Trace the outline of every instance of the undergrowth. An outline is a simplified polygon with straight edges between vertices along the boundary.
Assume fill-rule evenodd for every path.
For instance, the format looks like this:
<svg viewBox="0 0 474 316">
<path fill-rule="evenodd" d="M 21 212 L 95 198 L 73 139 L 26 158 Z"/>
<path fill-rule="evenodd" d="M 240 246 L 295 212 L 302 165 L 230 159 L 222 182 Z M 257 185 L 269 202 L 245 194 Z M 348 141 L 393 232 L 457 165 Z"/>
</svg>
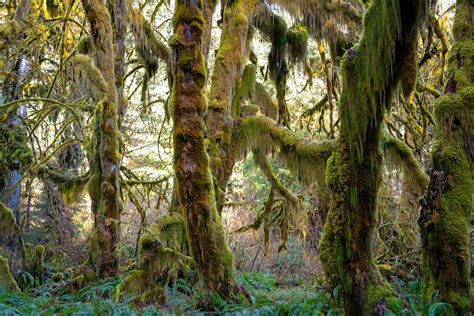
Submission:
<svg viewBox="0 0 474 316">
<path fill-rule="evenodd" d="M 243 272 L 238 274 L 238 282 L 248 290 L 252 297 L 251 305 L 244 305 L 228 304 L 217 296 L 213 296 L 211 300 L 201 284 L 190 286 L 183 280 L 179 279 L 175 288 L 165 288 L 166 300 L 162 306 L 140 306 L 132 303 L 134 298 L 126 295 L 120 302 L 113 301 L 113 290 L 122 281 L 119 277 L 108 279 L 101 283 L 86 286 L 73 293 L 68 293 L 60 288 L 57 283 L 50 282 L 40 287 L 33 288 L 22 293 L 12 293 L 0 289 L 0 315 L 163 315 L 186 314 L 201 315 L 210 313 L 220 315 L 343 315 L 342 305 L 340 301 L 338 288 L 331 291 L 319 286 L 304 283 L 296 285 L 292 282 L 284 283 L 269 273 Z M 392 284 L 406 303 L 405 308 L 402 315 L 454 315 L 450 305 L 435 300 L 430 303 L 423 303 L 421 299 L 422 291 L 422 284 L 419 280 L 403 281 L 394 277 Z M 396 315 L 387 310 L 384 315 Z M 203 307 L 203 302 L 207 302 Z"/>
</svg>

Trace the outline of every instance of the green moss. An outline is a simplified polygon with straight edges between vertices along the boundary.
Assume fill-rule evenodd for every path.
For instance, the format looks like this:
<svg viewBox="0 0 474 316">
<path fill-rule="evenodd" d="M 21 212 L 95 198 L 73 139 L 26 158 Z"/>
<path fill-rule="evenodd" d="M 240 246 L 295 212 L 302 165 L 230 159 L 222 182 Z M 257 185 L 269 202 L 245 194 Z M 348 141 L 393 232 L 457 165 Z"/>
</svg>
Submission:
<svg viewBox="0 0 474 316">
<path fill-rule="evenodd" d="M 29 168 L 29 167 L 33 161 L 33 154 L 27 143 L 27 137 L 26 130 L 21 125 L 8 122 L 3 120 L 0 111 L 0 186 L 3 185 L 8 173 L 12 170 L 17 170 L 21 172 Z"/>
<path fill-rule="evenodd" d="M 37 245 L 35 248 L 35 261 L 34 274 L 36 281 L 37 285 L 42 285 L 44 281 L 44 259 L 45 249 L 43 245 Z"/>
<path fill-rule="evenodd" d="M 152 304 L 160 304 L 164 303 L 165 299 L 165 293 L 162 287 L 158 286 L 156 286 L 156 287 L 143 293 L 141 296 L 140 300 L 142 304 L 147 304 L 145 305 Z"/>
<path fill-rule="evenodd" d="M 239 125 L 235 128 L 233 137 L 240 157 L 244 157 L 248 150 L 257 149 L 263 153 L 269 154 L 278 148 L 280 157 L 284 160 L 291 171 L 305 184 L 323 181 L 326 166 L 326 162 L 330 155 L 334 146 L 332 141 L 311 142 L 300 138 L 287 129 L 279 125 L 271 119 L 263 116 L 253 116 L 242 119 Z"/>
<path fill-rule="evenodd" d="M 10 209 L 0 202 L 0 230 L 3 232 L 1 233 L 7 235 L 11 235 L 15 234 L 18 228 L 16 223 L 16 219 L 11 209 Z"/>
<path fill-rule="evenodd" d="M 424 295 L 429 301 L 435 293 L 439 293 L 440 299 L 453 305 L 457 314 L 463 314 L 472 309 L 472 281 L 469 274 L 471 263 L 469 231 L 472 219 L 472 192 L 474 192 L 474 180 L 472 156 L 472 147 L 469 143 L 474 133 L 474 90 L 473 86 L 474 48 L 472 37 L 473 26 L 472 13 L 472 3 L 461 1 L 457 3 L 453 27 L 455 42 L 449 54 L 448 65 L 448 80 L 445 90 L 445 95 L 437 99 L 435 106 L 436 132 L 432 152 L 432 162 L 433 168 L 427 193 L 421 201 L 422 210 L 419 221 L 421 229 L 423 245 L 423 270 L 425 279 Z"/>
<path fill-rule="evenodd" d="M 100 100 L 106 96 L 108 92 L 108 85 L 101 72 L 93 63 L 90 57 L 86 55 L 78 54 L 77 53 L 71 61 L 75 71 L 77 81 L 80 83 L 81 90 L 84 94 L 89 95 L 93 97 L 97 100 Z"/>
<path fill-rule="evenodd" d="M 15 280 L 12 275 L 8 264 L 8 260 L 2 256 L 0 256 L 0 287 L 12 292 L 20 292 L 20 290 Z"/>
<path fill-rule="evenodd" d="M 297 24 L 288 30 L 287 37 L 287 43 L 290 57 L 290 61 L 295 62 L 305 62 L 307 56 L 308 48 L 308 42 L 309 36 L 307 27 L 301 24 Z"/>
<path fill-rule="evenodd" d="M 384 113 L 390 106 L 393 95 L 399 84 L 408 61 L 412 61 L 416 42 L 417 28 L 422 8 L 421 1 L 405 2 L 394 0 L 388 1 L 374 0 L 364 18 L 364 30 L 358 45 L 348 50 L 342 61 L 343 87 L 339 105 L 339 116 L 342 123 L 338 142 L 329 168 L 327 181 L 331 189 L 331 206 L 321 243 L 322 254 L 321 258 L 325 270 L 331 279 L 341 285 L 346 315 L 359 315 L 372 314 L 375 307 L 383 297 L 396 313 L 402 306 L 390 287 L 383 278 L 374 262 L 372 251 L 372 239 L 377 220 L 378 189 L 381 183 L 382 157 L 379 149 Z"/>
</svg>

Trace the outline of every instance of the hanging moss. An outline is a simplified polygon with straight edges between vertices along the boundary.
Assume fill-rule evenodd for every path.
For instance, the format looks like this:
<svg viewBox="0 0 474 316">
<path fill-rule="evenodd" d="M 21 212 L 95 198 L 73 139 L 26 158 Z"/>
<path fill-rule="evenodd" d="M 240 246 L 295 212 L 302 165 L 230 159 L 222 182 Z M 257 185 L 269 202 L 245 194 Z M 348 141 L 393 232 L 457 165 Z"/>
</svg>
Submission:
<svg viewBox="0 0 474 316">
<path fill-rule="evenodd" d="M 288 50 L 291 62 L 298 62 L 305 63 L 308 52 L 308 43 L 309 37 L 307 28 L 301 24 L 297 24 L 288 30 L 287 36 L 287 40 Z"/>
<path fill-rule="evenodd" d="M 284 18 L 275 14 L 266 4 L 259 6 L 259 9 L 254 17 L 254 24 L 270 41 L 272 45 L 268 57 L 268 64 L 270 77 L 274 83 L 277 93 L 279 116 L 278 115 L 279 122 L 286 126 L 289 126 L 289 114 L 285 98 L 286 96 L 286 83 L 288 72 L 289 73 L 286 56 L 288 27 Z"/>
<path fill-rule="evenodd" d="M 71 62 L 74 68 L 76 77 L 81 93 L 88 95 L 92 97 L 96 100 L 100 100 L 106 96 L 108 92 L 108 85 L 99 69 L 94 65 L 90 57 L 86 55 L 78 54 L 71 60 Z"/>
<path fill-rule="evenodd" d="M 12 275 L 8 264 L 8 260 L 2 256 L 0 256 L 0 287 L 12 292 L 21 292 L 16 281 L 15 280 Z"/>
<path fill-rule="evenodd" d="M 157 38 L 153 29 L 149 22 L 145 18 L 139 9 L 133 9 L 131 13 L 131 27 L 137 46 L 137 51 L 145 66 L 146 71 L 149 78 L 154 76 L 158 68 L 158 60 L 160 59 L 164 61 L 167 66 L 168 71 L 168 75 L 171 75 L 171 58 L 171 52 L 168 46 Z"/>
<path fill-rule="evenodd" d="M 302 206 L 302 197 L 297 196 L 284 186 L 282 182 L 276 176 L 268 158 L 259 149 L 252 149 L 253 157 L 256 163 L 271 183 L 271 191 L 265 204 L 257 214 L 255 218 L 252 222 L 237 230 L 237 232 L 243 232 L 251 229 L 258 230 L 263 223 L 264 229 L 264 239 L 265 255 L 268 251 L 269 239 L 269 229 L 273 226 L 280 229 L 281 233 L 282 241 L 278 249 L 278 253 L 286 248 L 286 244 L 291 230 L 297 230 L 301 222 L 306 222 L 303 217 Z M 280 198 L 274 197 L 275 193 L 279 194 Z"/>
<path fill-rule="evenodd" d="M 279 155 L 301 182 L 307 184 L 317 182 L 324 183 L 324 173 L 326 162 L 332 151 L 334 144 L 330 141 L 323 141 L 316 143 L 301 139 L 290 131 L 269 118 L 261 116 L 243 118 L 234 129 L 234 138 L 238 156 L 243 157 L 250 149 L 257 149 L 265 154 L 270 154 L 279 148 Z"/>
</svg>

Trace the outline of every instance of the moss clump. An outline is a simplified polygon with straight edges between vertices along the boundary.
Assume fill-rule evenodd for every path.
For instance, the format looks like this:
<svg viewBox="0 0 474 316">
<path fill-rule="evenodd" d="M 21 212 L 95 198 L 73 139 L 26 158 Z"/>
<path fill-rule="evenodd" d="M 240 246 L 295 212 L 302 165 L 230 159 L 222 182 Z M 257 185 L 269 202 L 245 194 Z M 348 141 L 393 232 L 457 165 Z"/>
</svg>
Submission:
<svg viewBox="0 0 474 316">
<path fill-rule="evenodd" d="M 308 42 L 309 36 L 307 27 L 301 24 L 297 24 L 288 30 L 287 37 L 287 42 L 290 59 L 290 61 L 295 62 L 305 62 L 307 56 L 308 50 Z"/>
<path fill-rule="evenodd" d="M 13 277 L 10 270 L 8 263 L 8 260 L 2 256 L 0 256 L 0 287 L 12 292 L 20 292 L 20 290 L 17 283 Z"/>
<path fill-rule="evenodd" d="M 7 207 L 2 203 L 0 201 L 0 230 L 2 231 L 2 235 L 7 236 L 5 237 L 10 236 L 16 233 L 17 229 L 16 219 L 11 209 Z"/>
<path fill-rule="evenodd" d="M 55 282 L 61 282 L 64 278 L 64 274 L 62 273 L 54 273 L 52 277 L 50 278 Z"/>
<path fill-rule="evenodd" d="M 37 285 L 42 285 L 44 281 L 44 261 L 45 249 L 43 245 L 37 245 L 35 248 L 35 263 L 34 274 L 36 281 Z"/>
</svg>

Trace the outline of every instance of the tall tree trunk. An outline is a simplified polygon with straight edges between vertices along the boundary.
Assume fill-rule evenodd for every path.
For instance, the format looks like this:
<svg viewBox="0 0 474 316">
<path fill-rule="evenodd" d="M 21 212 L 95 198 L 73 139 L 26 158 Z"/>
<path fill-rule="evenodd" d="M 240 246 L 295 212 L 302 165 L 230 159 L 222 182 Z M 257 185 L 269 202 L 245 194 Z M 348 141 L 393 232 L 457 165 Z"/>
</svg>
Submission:
<svg viewBox="0 0 474 316">
<path fill-rule="evenodd" d="M 186 225 L 192 255 L 196 263 L 199 272 L 209 287 L 223 296 L 230 299 L 238 299 L 239 289 L 235 281 L 235 274 L 232 254 L 226 242 L 221 218 L 217 210 L 214 189 L 213 180 L 209 166 L 209 158 L 205 148 L 203 115 L 205 110 L 205 98 L 203 90 L 206 79 L 206 71 L 202 46 L 204 21 L 203 16 L 203 1 L 177 0 L 173 20 L 174 34 L 170 40 L 174 65 L 174 81 L 171 99 L 173 106 L 172 114 L 174 123 L 173 133 L 174 147 L 174 165 L 179 199 Z"/>
<path fill-rule="evenodd" d="M 454 44 L 450 54 L 448 65 L 448 80 L 444 96 L 438 99 L 435 105 L 436 131 L 432 154 L 433 167 L 427 193 L 421 202 L 422 209 L 419 220 L 422 235 L 424 284 L 425 299 L 430 300 L 438 290 L 442 300 L 453 305 L 460 316 L 472 310 L 473 302 L 470 275 L 471 271 L 470 244 L 469 234 L 472 209 L 472 197 L 474 190 L 474 84 L 474 59 L 473 46 L 474 24 L 474 3 L 470 0 L 458 0 L 453 24 Z"/>
<path fill-rule="evenodd" d="M 113 41 L 115 46 L 115 85 L 117 96 L 117 103 L 119 119 L 119 128 L 120 126 L 126 111 L 127 103 L 126 97 L 124 93 L 125 59 L 125 40 L 127 28 L 127 5 L 125 0 L 109 0 L 109 12 L 113 20 L 113 29 L 114 37 Z"/>
<path fill-rule="evenodd" d="M 382 315 L 387 307 L 397 314 L 403 308 L 403 304 L 384 279 L 375 264 L 372 251 L 373 232 L 376 226 L 378 191 L 381 182 L 382 156 L 379 149 L 381 127 L 386 109 L 390 107 L 392 95 L 398 84 L 402 80 L 405 95 L 410 93 L 416 77 L 416 70 L 413 66 L 416 60 L 417 27 L 424 1 L 374 0 L 366 14 L 364 22 L 364 32 L 358 45 L 348 50 L 342 62 L 343 74 L 343 89 L 339 107 L 341 122 L 341 130 L 335 151 L 328 163 L 326 180 L 332 191 L 331 207 L 325 227 L 321 245 L 321 258 L 327 275 L 333 284 L 340 284 L 344 302 L 346 315 Z"/>
<path fill-rule="evenodd" d="M 82 3 L 91 27 L 91 35 L 95 50 L 94 60 L 108 86 L 104 98 L 98 103 L 96 111 L 96 139 L 94 165 L 94 172 L 89 182 L 88 187 L 92 203 L 92 210 L 95 217 L 95 231 L 92 240 L 92 252 L 95 259 L 96 274 L 100 277 L 105 277 L 115 274 L 117 267 L 116 249 L 120 236 L 120 214 L 123 207 L 120 195 L 119 183 L 120 155 L 118 137 L 118 112 L 115 73 L 112 21 L 107 9 L 101 0 L 83 0 Z"/>
<path fill-rule="evenodd" d="M 242 75 L 249 52 L 248 34 L 249 30 L 249 22 L 248 17 L 254 5 L 253 1 L 236 0 L 226 6 L 224 13 L 225 14 L 219 48 L 214 66 L 206 123 L 210 143 L 209 148 L 209 153 L 211 157 L 211 168 L 215 183 L 217 206 L 218 211 L 221 212 L 224 204 L 226 186 L 235 162 L 231 144 L 233 123 L 232 110 L 232 102 L 238 80 Z"/>
</svg>

